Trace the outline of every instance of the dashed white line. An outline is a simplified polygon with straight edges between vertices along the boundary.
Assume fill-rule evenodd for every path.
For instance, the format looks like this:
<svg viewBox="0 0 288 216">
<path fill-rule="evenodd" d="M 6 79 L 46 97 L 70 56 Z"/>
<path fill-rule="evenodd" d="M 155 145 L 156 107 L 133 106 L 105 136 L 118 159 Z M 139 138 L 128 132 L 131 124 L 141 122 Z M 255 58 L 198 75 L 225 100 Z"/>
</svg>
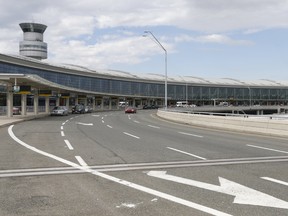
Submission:
<svg viewBox="0 0 288 216">
<path fill-rule="evenodd" d="M 259 148 L 260 149 L 272 151 L 282 153 L 288 154 L 288 152 L 287 151 L 283 151 L 275 149 L 268 148 L 264 147 L 258 146 L 247 144 L 247 146 L 255 148 Z"/>
<path fill-rule="evenodd" d="M 135 120 L 133 121 L 136 123 L 141 123 L 139 121 Z"/>
<path fill-rule="evenodd" d="M 112 126 L 108 125 L 106 126 L 112 129 Z"/>
<path fill-rule="evenodd" d="M 139 137 L 134 135 L 126 132 L 122 132 L 125 134 L 134 138 L 139 139 L 141 138 Z"/>
<path fill-rule="evenodd" d="M 74 149 L 72 145 L 70 144 L 69 140 L 64 140 L 65 143 L 70 150 L 73 150 Z"/>
<path fill-rule="evenodd" d="M 64 131 L 61 131 L 61 136 L 64 137 L 65 136 Z"/>
<path fill-rule="evenodd" d="M 202 138 L 203 138 L 203 136 L 189 133 L 181 132 L 177 132 L 180 134 L 191 136 Z"/>
<path fill-rule="evenodd" d="M 183 150 L 174 149 L 176 148 L 167 147 L 168 149 L 178 152 L 188 155 L 194 157 L 199 158 L 197 159 L 208 160 L 206 158 L 198 156 L 197 155 L 182 151 Z"/>
<path fill-rule="evenodd" d="M 280 184 L 287 186 L 288 186 L 288 182 L 286 182 L 272 178 L 268 177 L 260 177 L 265 180 L 266 180 Z"/>
<path fill-rule="evenodd" d="M 152 125 L 146 125 L 149 127 L 153 128 L 160 129 L 160 127 Z"/>
<path fill-rule="evenodd" d="M 87 163 L 83 160 L 81 156 L 75 156 L 75 157 L 81 166 L 86 167 L 88 167 Z"/>
<path fill-rule="evenodd" d="M 64 129 L 62 125 L 60 128 L 62 131 Z"/>
</svg>

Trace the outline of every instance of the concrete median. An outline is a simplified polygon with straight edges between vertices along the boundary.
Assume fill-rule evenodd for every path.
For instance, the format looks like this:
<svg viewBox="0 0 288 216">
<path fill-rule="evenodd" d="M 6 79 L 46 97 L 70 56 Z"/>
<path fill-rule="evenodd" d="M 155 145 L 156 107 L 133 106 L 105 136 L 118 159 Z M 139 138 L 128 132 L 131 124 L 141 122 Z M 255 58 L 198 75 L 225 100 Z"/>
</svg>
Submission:
<svg viewBox="0 0 288 216">
<path fill-rule="evenodd" d="M 237 116 L 226 116 L 206 115 L 185 113 L 175 112 L 167 110 L 168 111 L 162 110 L 158 110 L 157 115 L 162 118 L 176 122 L 185 124 L 198 126 L 210 128 L 222 129 L 232 131 L 252 133 L 274 136 L 288 137 L 288 120 L 281 120 L 270 118 L 265 117 Z"/>
</svg>

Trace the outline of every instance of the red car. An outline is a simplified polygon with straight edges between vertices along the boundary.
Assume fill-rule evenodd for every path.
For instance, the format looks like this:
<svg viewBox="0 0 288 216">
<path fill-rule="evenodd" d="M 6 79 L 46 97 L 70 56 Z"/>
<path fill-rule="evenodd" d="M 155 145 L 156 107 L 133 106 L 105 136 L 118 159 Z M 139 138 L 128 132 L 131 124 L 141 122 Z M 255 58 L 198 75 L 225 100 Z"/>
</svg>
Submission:
<svg viewBox="0 0 288 216">
<path fill-rule="evenodd" d="M 137 111 L 136 112 L 136 108 L 131 107 L 128 107 L 125 109 L 125 113 L 136 113 Z"/>
</svg>

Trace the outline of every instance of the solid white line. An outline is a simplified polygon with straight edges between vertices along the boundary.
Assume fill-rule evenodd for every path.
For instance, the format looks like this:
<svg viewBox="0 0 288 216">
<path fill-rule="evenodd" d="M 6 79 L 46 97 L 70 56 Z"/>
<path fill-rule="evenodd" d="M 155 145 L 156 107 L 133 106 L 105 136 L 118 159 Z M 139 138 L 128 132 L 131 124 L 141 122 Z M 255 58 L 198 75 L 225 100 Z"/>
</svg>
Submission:
<svg viewBox="0 0 288 216">
<path fill-rule="evenodd" d="M 154 196 L 157 196 L 170 201 L 186 206 L 217 216 L 232 216 L 232 215 L 213 209 L 202 205 L 185 200 L 171 195 L 154 190 L 125 180 L 121 179 L 96 171 L 93 170 L 88 167 L 84 167 L 80 166 L 77 164 L 67 160 L 51 154 L 38 149 L 34 147 L 27 144 L 15 136 L 15 135 L 12 130 L 12 129 L 14 125 L 12 125 L 8 128 L 8 132 L 11 138 L 21 145 L 31 150 L 40 154 L 58 161 L 75 168 L 92 174 L 103 178 L 120 184 L 128 187 L 133 188 L 146 193 L 150 194 Z"/>
<path fill-rule="evenodd" d="M 108 125 L 106 126 L 112 129 L 112 126 Z"/>
<path fill-rule="evenodd" d="M 63 136 L 65 136 L 64 131 L 61 131 L 61 136 L 65 137 Z"/>
<path fill-rule="evenodd" d="M 152 125 L 146 125 L 149 127 L 153 128 L 160 129 L 160 127 Z"/>
<path fill-rule="evenodd" d="M 69 150 L 73 150 L 74 149 L 72 145 L 70 144 L 69 140 L 64 140 L 65 143 L 69 149 Z"/>
<path fill-rule="evenodd" d="M 201 157 L 194 154 L 193 154 L 179 150 L 174 148 L 169 147 L 165 147 L 171 150 L 179 152 L 190 156 L 198 158 L 198 159 L 207 160 L 206 158 Z"/>
<path fill-rule="evenodd" d="M 248 144 L 246 145 L 250 147 L 257 148 L 267 150 L 277 152 L 288 154 L 288 152 L 274 149 L 264 147 L 258 146 Z"/>
<path fill-rule="evenodd" d="M 76 124 L 80 125 L 89 126 L 93 126 L 93 123 L 85 123 L 77 122 Z"/>
<path fill-rule="evenodd" d="M 288 182 L 286 182 L 272 178 L 268 177 L 261 177 L 262 179 L 277 183 L 287 186 L 288 186 Z"/>
<path fill-rule="evenodd" d="M 129 136 L 133 137 L 137 139 L 140 139 L 140 137 L 136 136 L 126 132 L 122 132 L 125 134 Z"/>
<path fill-rule="evenodd" d="M 75 156 L 75 157 L 81 166 L 86 167 L 88 166 L 86 162 L 83 160 L 81 156 Z"/>
<path fill-rule="evenodd" d="M 192 134 L 183 132 L 177 132 L 180 134 L 191 136 L 202 138 L 204 137 L 200 135 L 198 135 Z"/>
</svg>

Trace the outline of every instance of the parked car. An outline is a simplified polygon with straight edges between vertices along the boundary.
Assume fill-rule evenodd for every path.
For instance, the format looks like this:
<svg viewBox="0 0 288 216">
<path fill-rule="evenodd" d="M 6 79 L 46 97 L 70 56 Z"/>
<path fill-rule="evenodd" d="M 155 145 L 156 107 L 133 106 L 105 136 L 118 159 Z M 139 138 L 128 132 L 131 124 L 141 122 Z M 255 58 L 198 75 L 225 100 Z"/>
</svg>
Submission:
<svg viewBox="0 0 288 216">
<path fill-rule="evenodd" d="M 20 115 L 21 114 L 20 110 L 21 109 L 17 107 L 13 107 L 13 115 Z"/>
<path fill-rule="evenodd" d="M 85 113 L 91 113 L 93 111 L 92 107 L 88 106 L 85 106 Z"/>
<path fill-rule="evenodd" d="M 157 109 L 160 108 L 156 105 L 145 105 L 144 104 L 143 109 Z"/>
<path fill-rule="evenodd" d="M 75 105 L 72 109 L 72 114 L 76 113 L 81 114 L 85 113 L 85 106 L 81 104 L 79 104 Z"/>
<path fill-rule="evenodd" d="M 67 117 L 68 113 L 68 109 L 64 106 L 56 106 L 56 108 L 55 106 L 51 112 L 51 116 L 58 115 L 64 116 L 65 114 Z"/>
<path fill-rule="evenodd" d="M 125 109 L 125 113 L 136 113 L 137 112 L 136 108 L 132 107 L 128 107 Z"/>
</svg>

